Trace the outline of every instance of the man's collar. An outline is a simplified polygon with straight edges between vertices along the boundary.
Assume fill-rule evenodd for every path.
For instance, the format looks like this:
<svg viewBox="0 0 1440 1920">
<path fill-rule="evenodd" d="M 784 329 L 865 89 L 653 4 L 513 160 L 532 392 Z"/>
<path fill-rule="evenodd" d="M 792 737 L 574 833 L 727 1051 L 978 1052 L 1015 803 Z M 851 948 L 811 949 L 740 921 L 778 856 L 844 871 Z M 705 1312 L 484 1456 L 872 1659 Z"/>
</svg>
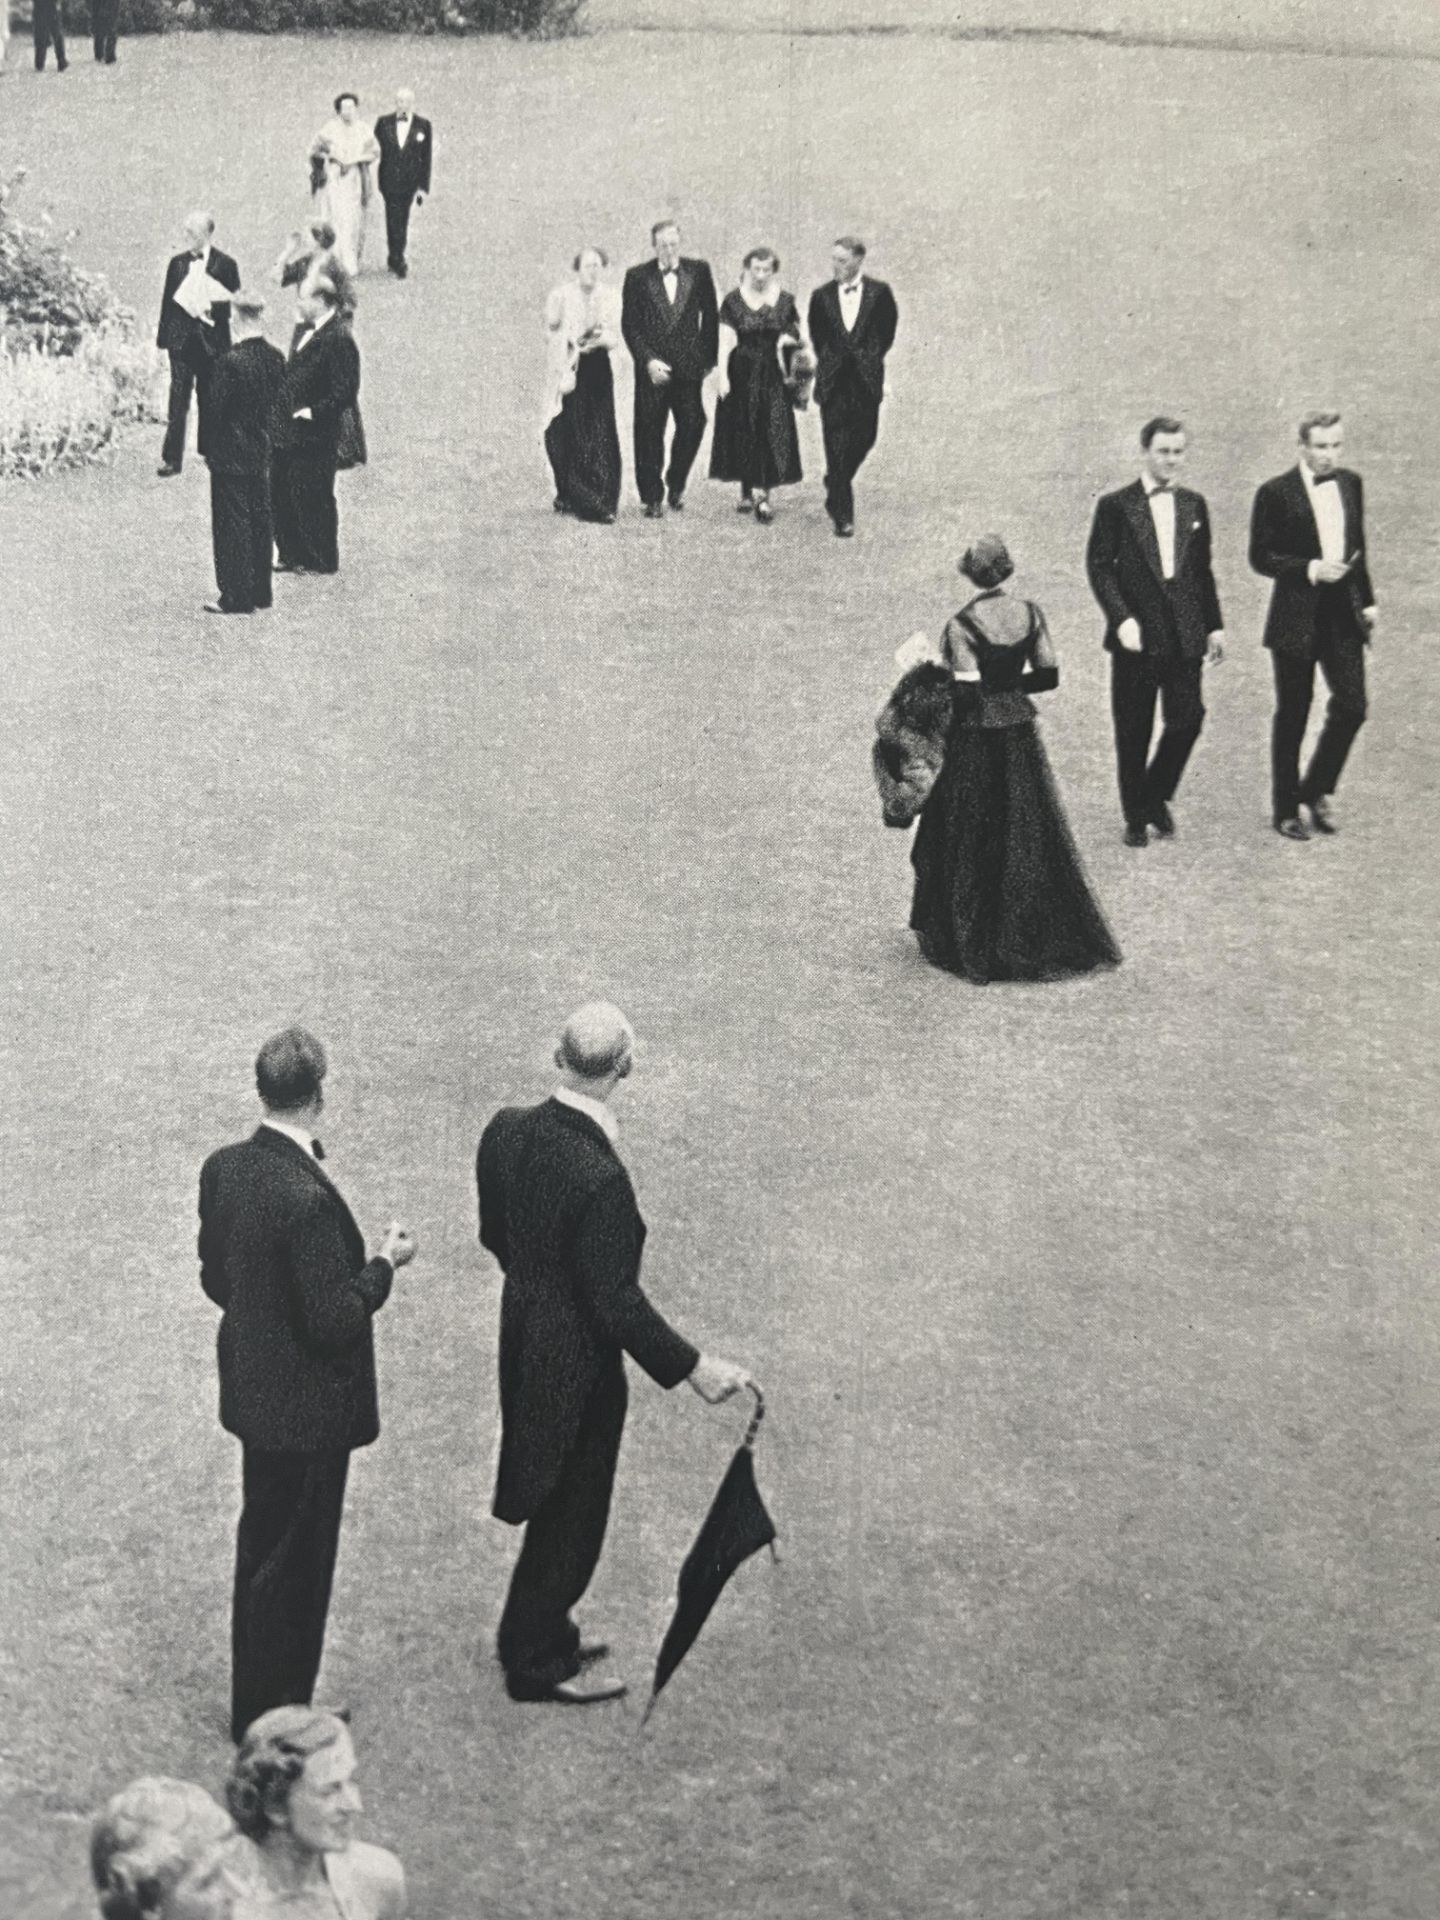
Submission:
<svg viewBox="0 0 1440 1920">
<path fill-rule="evenodd" d="M 314 1153 L 315 1137 L 310 1131 L 285 1121 L 267 1112 L 262 1122 L 263 1126 L 288 1138 L 294 1142 L 312 1159 L 316 1157 Z"/>
<path fill-rule="evenodd" d="M 1147 471 L 1142 471 L 1140 478 L 1143 488 L 1148 498 L 1158 492 L 1166 492 L 1172 494 L 1178 490 L 1178 484 L 1174 482 L 1166 483 L 1158 481 Z"/>
<path fill-rule="evenodd" d="M 1306 461 L 1302 458 L 1296 463 L 1302 479 L 1308 490 L 1312 490 L 1321 479 L 1328 481 L 1338 480 L 1339 468 L 1333 469 L 1329 475 L 1323 476 L 1317 476 Z"/>
<path fill-rule="evenodd" d="M 612 1145 L 618 1140 L 618 1124 L 612 1111 L 606 1103 L 561 1085 L 555 1089 L 553 1099 L 577 1111 L 598 1125 Z"/>
<path fill-rule="evenodd" d="M 858 276 L 851 282 L 836 282 L 838 291 L 842 294 L 849 293 L 857 293 L 863 290 L 864 278 L 863 274 Z"/>
</svg>

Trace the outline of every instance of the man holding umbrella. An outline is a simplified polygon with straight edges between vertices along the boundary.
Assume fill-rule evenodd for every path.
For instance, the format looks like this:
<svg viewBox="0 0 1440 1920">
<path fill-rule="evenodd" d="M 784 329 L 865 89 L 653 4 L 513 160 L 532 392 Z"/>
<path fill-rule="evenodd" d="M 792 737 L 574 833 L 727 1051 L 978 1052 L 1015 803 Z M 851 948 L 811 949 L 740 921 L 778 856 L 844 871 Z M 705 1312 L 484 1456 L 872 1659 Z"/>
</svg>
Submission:
<svg viewBox="0 0 1440 1920">
<path fill-rule="evenodd" d="M 607 1102 L 632 1069 L 633 1031 L 617 1007 L 591 1002 L 569 1017 L 555 1054 L 561 1080 L 552 1097 L 534 1107 L 502 1109 L 484 1130 L 477 1159 L 481 1241 L 505 1271 L 500 1334 L 501 1449 L 493 1507 L 497 1519 L 527 1528 L 497 1635 L 497 1651 L 512 1699 L 582 1705 L 618 1698 L 627 1690 L 619 1681 L 587 1682 L 576 1677 L 609 1650 L 583 1641 L 571 1615 L 593 1576 L 603 1544 L 627 1403 L 626 1353 L 666 1390 L 685 1380 L 710 1404 L 719 1404 L 752 1384 L 743 1367 L 699 1353 L 655 1310 L 638 1283 L 645 1228 L 628 1175 L 616 1151 L 617 1124 Z"/>
</svg>

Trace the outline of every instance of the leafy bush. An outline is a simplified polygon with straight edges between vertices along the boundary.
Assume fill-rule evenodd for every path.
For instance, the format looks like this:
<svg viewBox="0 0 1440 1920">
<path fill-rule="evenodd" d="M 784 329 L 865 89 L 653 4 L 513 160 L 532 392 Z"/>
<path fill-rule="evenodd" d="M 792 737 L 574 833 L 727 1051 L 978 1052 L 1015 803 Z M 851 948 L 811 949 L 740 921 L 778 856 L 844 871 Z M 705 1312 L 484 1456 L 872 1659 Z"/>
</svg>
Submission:
<svg viewBox="0 0 1440 1920">
<path fill-rule="evenodd" d="M 133 315 L 119 303 L 105 281 L 76 267 L 44 225 L 28 226 L 14 218 L 11 202 L 23 172 L 0 184 L 0 477 L 28 477 L 97 459 L 110 447 L 120 426 L 157 416 L 159 362 L 151 346 L 135 340 Z"/>
<path fill-rule="evenodd" d="M 585 0 L 202 0 L 204 17 L 210 25 L 237 30 L 268 33 L 345 29 L 426 33 L 440 31 L 499 33 L 537 38 L 558 38 L 578 31 Z M 166 5 L 169 0 L 145 0 L 145 4 Z"/>
</svg>

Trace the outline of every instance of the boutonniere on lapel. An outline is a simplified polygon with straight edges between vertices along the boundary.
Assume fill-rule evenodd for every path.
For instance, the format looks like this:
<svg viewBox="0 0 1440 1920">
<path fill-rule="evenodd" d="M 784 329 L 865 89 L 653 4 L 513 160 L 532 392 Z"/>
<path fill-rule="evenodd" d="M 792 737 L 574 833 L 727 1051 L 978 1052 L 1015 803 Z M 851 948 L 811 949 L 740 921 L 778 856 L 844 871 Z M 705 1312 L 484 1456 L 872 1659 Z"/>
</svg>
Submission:
<svg viewBox="0 0 1440 1920">
<path fill-rule="evenodd" d="M 1202 522 L 1198 518 L 1192 521 L 1192 531 L 1197 531 L 1201 530 Z"/>
<path fill-rule="evenodd" d="M 415 137 L 417 141 L 423 141 L 426 137 L 425 130 L 416 128 L 415 133 Z"/>
</svg>

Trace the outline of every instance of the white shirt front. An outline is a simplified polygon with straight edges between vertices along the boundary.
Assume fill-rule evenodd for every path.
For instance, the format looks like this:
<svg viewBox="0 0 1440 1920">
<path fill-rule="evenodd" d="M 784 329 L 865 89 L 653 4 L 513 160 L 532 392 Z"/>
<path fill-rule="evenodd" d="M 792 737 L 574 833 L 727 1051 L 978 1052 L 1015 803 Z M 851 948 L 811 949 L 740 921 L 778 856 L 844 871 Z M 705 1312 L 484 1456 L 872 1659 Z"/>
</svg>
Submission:
<svg viewBox="0 0 1440 1920">
<path fill-rule="evenodd" d="M 397 114 L 395 123 L 397 144 L 399 148 L 403 150 L 407 144 L 413 122 L 413 116 L 402 117 Z"/>
<path fill-rule="evenodd" d="M 667 269 L 661 268 L 662 282 L 668 299 L 673 306 L 677 298 L 678 292 L 678 266 Z"/>
<path fill-rule="evenodd" d="M 314 1136 L 308 1131 L 295 1126 L 267 1113 L 262 1124 L 267 1128 L 280 1133 L 293 1141 L 304 1150 L 308 1157 L 314 1158 Z"/>
<path fill-rule="evenodd" d="M 1174 491 L 1162 486 L 1147 474 L 1142 477 L 1160 551 L 1163 577 L 1167 580 L 1173 580 L 1175 573 L 1176 528 Z"/>
<path fill-rule="evenodd" d="M 563 1086 L 555 1089 L 553 1097 L 559 1102 L 581 1113 L 599 1125 L 613 1146 L 618 1138 L 618 1124 L 613 1113 L 606 1103 Z"/>
<path fill-rule="evenodd" d="M 1320 538 L 1321 556 L 1324 561 L 1343 564 L 1348 557 L 1346 550 L 1346 531 L 1344 505 L 1338 481 L 1332 479 L 1318 486 L 1309 466 L 1302 460 L 1300 470 Z"/>
<path fill-rule="evenodd" d="M 312 324 L 308 333 L 298 343 L 296 351 L 303 351 L 313 340 L 320 331 L 334 319 L 335 309 L 327 309 L 321 318 Z"/>
<path fill-rule="evenodd" d="M 858 318 L 863 288 L 863 276 L 858 276 L 852 283 L 839 283 L 839 298 L 842 321 L 847 332 L 852 332 Z"/>
</svg>

